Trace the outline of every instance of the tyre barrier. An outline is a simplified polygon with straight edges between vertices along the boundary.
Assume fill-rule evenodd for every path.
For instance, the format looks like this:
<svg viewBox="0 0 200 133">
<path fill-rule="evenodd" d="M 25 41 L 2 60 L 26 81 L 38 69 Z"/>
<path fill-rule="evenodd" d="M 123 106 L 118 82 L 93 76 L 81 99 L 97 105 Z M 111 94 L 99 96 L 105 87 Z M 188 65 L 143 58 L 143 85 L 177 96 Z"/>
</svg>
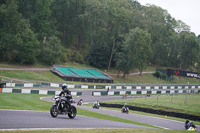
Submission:
<svg viewBox="0 0 200 133">
<path fill-rule="evenodd" d="M 147 108 L 132 106 L 128 106 L 129 108 L 129 110 L 137 111 L 141 111 L 142 112 L 156 114 L 160 115 L 164 115 L 180 118 L 187 119 L 196 121 L 200 121 L 200 116 L 194 115 L 183 113 L 174 112 L 170 111 L 159 110 Z M 100 103 L 101 106 L 104 107 L 118 108 L 122 108 L 124 106 L 120 104 L 114 104 Z"/>
</svg>

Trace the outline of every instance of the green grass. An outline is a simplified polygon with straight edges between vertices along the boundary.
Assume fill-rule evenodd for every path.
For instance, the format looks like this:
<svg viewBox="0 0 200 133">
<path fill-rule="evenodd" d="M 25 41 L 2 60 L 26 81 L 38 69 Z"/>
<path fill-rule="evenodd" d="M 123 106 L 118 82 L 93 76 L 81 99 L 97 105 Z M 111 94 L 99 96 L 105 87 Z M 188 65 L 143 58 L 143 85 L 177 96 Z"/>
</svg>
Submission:
<svg viewBox="0 0 200 133">
<path fill-rule="evenodd" d="M 29 94 L 11 93 L 0 93 L 0 109 L 8 109 L 27 110 L 45 111 L 49 111 L 50 108 L 53 103 L 41 100 L 40 101 L 40 97 L 43 95 L 33 94 Z M 123 132 L 130 133 L 134 132 L 135 133 L 158 133 L 156 132 L 163 133 L 183 133 L 187 131 L 172 130 L 154 129 L 148 130 L 150 129 L 60 129 L 54 130 L 50 129 L 52 130 L 18 130 L 8 131 L 4 131 L 2 132 L 24 133 L 28 133 L 26 132 L 33 133 L 52 133 L 50 132 L 57 133 L 67 132 L 74 133 L 119 133 Z M 115 117 L 85 110 L 77 108 L 78 115 L 80 115 L 97 118 L 101 119 L 104 118 L 105 120 L 109 120 L 122 122 L 134 124 L 137 124 L 145 126 L 150 126 L 146 124 L 145 124 Z M 129 112 L 132 113 L 132 112 L 133 111 Z"/>
<path fill-rule="evenodd" d="M 11 68 L 24 68 L 22 67 L 31 68 L 35 68 L 33 67 L 42 68 L 48 68 L 53 67 L 45 64 L 40 63 L 30 64 L 28 64 L 24 65 L 26 64 L 12 63 L 1 62 L 0 65 L 0 67 Z"/>
<path fill-rule="evenodd" d="M 139 115 L 143 115 L 155 117 L 163 118 L 173 120 L 184 122 L 185 122 L 185 119 L 176 117 L 167 116 L 167 117 L 164 115 L 160 115 L 148 113 L 137 111 L 135 111 L 129 110 L 129 113 L 138 114 Z M 121 109 L 119 108 L 112 108 L 106 107 L 102 107 L 100 108 L 112 110 L 121 111 Z M 192 121 L 196 124 L 194 125 L 200 125 L 200 122 L 198 121 Z M 90 106 L 88 105 L 83 105 L 86 106 Z"/>
<path fill-rule="evenodd" d="M 0 93 L 0 109 L 7 109 L 24 110 L 28 110 L 45 111 L 49 111 L 53 103 L 41 100 L 40 101 L 40 97 L 42 97 L 42 95 L 34 94 L 29 94 L 11 93 Z M 157 128 L 154 126 L 138 122 L 125 119 L 120 118 L 107 115 L 90 111 L 85 110 L 83 109 L 77 108 L 78 115 L 82 115 L 84 116 L 96 118 L 108 120 L 122 122 L 127 123 L 140 125 L 145 126 Z"/>
<path fill-rule="evenodd" d="M 156 84 L 187 84 L 187 82 L 192 83 L 198 83 L 200 82 L 199 79 L 182 77 L 175 77 L 175 80 L 172 81 L 160 80 L 156 78 L 151 74 L 143 74 L 143 76 L 135 75 L 131 75 L 127 76 L 124 78 L 121 77 L 123 76 L 119 76 L 119 78 L 115 75 L 111 76 L 114 78 L 114 83 L 123 83 L 142 84 L 146 84 L 144 83 L 153 84 L 151 83 Z M 40 81 L 59 82 L 64 82 L 64 80 L 63 80 L 49 71 L 30 71 L 14 70 L 10 71 L 6 70 L 0 70 L 0 76 L 4 76 L 8 78 L 6 79 L 12 80 L 13 78 L 23 80 L 33 80 Z M 19 68 L 24 68 L 22 67 L 28 68 L 32 67 L 32 68 L 36 67 L 39 68 L 49 68 L 53 66 L 49 66 L 37 63 L 32 65 L 11 64 L 5 63 L 0 63 L 0 67 Z M 66 66 L 76 67 L 87 68 L 93 68 L 93 67 L 82 64 L 74 63 L 64 63 L 61 65 Z M 156 68 L 151 66 L 149 66 L 143 71 L 155 71 Z M 107 73 L 110 74 L 117 74 L 117 70 L 113 68 L 111 68 L 111 70 Z M 99 83 L 90 83 L 88 84 L 95 85 L 105 85 L 107 84 Z M 73 83 L 81 83 L 79 82 L 74 82 L 68 81 L 66 82 Z M 133 71 L 132 71 L 129 73 L 137 72 L 139 71 L 135 70 Z M 103 72 L 105 72 L 105 69 L 99 69 Z"/>
<path fill-rule="evenodd" d="M 44 81 L 49 82 L 56 82 L 65 83 L 63 82 L 72 83 L 76 83 L 80 84 L 80 82 L 66 81 L 57 76 L 51 72 L 49 71 L 30 71 L 14 70 L 0 70 L 0 76 L 4 76 L 5 77 L 0 77 L 0 82 L 2 78 L 5 80 L 14 80 L 12 81 L 18 80 L 16 79 L 23 80 L 29 82 L 35 81 L 36 82 Z M 100 83 L 87 83 L 83 82 L 83 84 L 96 85 L 104 85 L 106 84 Z"/>
<path fill-rule="evenodd" d="M 159 109 L 168 111 L 172 111 L 185 113 L 197 115 L 200 115 L 200 95 L 198 94 L 177 94 L 169 96 L 153 97 L 139 98 L 131 99 L 127 99 L 123 100 L 121 99 L 110 101 L 106 101 L 105 103 L 119 104 L 123 104 L 126 103 L 129 105 L 141 107 L 151 108 L 155 109 Z M 187 102 L 186 100 L 187 98 Z"/>
<path fill-rule="evenodd" d="M 133 124 L 144 126 L 151 127 L 155 128 L 155 126 L 153 126 L 146 124 L 138 122 L 125 119 L 124 119 L 117 117 L 112 116 L 103 114 L 90 111 L 85 110 L 83 109 L 77 108 L 79 113 L 79 115 L 83 115 L 89 117 L 93 117 L 95 118 L 108 120 L 121 122 Z"/>
<path fill-rule="evenodd" d="M 7 109 L 24 110 L 28 110 L 45 111 L 49 111 L 50 108 L 52 104 L 53 103 L 41 100 L 40 99 L 43 95 L 32 94 L 28 94 L 12 93 L 0 93 L 0 108 L 3 109 Z M 46 96 L 45 94 L 44 96 Z"/>
<path fill-rule="evenodd" d="M 198 83 L 199 85 L 200 81 L 199 79 L 191 78 L 184 77 L 174 76 L 175 78 L 175 80 L 169 81 L 165 80 L 161 80 L 155 77 L 151 74 L 143 74 L 143 76 L 135 75 L 129 75 L 128 77 L 122 78 L 122 76 L 119 76 L 119 78 L 115 75 L 111 76 L 114 78 L 114 82 L 117 83 L 130 83 L 139 84 L 141 83 L 146 84 L 144 83 L 151 84 L 187 84 L 187 82 L 195 84 L 195 83 L 197 84 Z"/>
<path fill-rule="evenodd" d="M 14 79 L 27 80 L 41 81 L 58 82 L 65 82 L 65 81 L 52 73 L 53 72 L 47 71 L 31 71 L 13 70 L 0 70 L 0 76 L 3 76 L 10 80 Z M 144 74 L 143 76 L 135 75 L 129 76 L 124 79 L 120 76 L 118 79 L 116 76 L 112 76 L 114 77 L 114 83 L 122 83 L 143 84 L 147 83 L 150 84 L 186 84 L 187 82 L 192 83 L 199 83 L 199 79 L 190 78 L 182 77 L 176 77 L 176 80 L 171 81 L 161 80 L 160 80 L 156 78 L 151 74 Z M 100 83 L 87 83 L 83 82 L 83 84 L 98 85 L 106 85 L 108 84 Z M 69 83 L 79 83 L 81 82 L 77 82 L 67 81 Z"/>
<path fill-rule="evenodd" d="M 49 129 L 33 130 L 16 130 L 8 131 L 4 131 L 2 132 L 9 133 L 188 133 L 188 131 L 178 130 L 173 130 L 157 129 L 150 129 L 152 130 L 146 129 L 134 129 L 136 128 L 130 129 L 103 129 L 100 128 L 96 129 L 53 129 L 47 130 Z"/>
<path fill-rule="evenodd" d="M 24 80 L 28 80 L 43 81 L 61 82 L 63 82 L 65 81 L 52 73 L 53 72 L 47 71 L 29 71 L 13 70 L 0 70 L 0 75 L 3 76 L 13 78 Z"/>
<path fill-rule="evenodd" d="M 164 115 L 160 115 L 148 113 L 137 111 L 129 110 L 129 114 L 130 113 L 141 115 L 152 116 L 153 117 L 166 118 L 166 116 Z M 185 119 L 175 117 L 167 116 L 167 120 L 168 119 L 179 121 L 185 122 Z M 121 108 L 117 108 L 103 107 L 99 107 L 105 109 L 120 111 L 119 112 L 121 111 Z M 83 104 L 83 106 L 85 106 L 92 107 L 93 103 L 89 103 L 87 104 Z M 197 125 L 200 125 L 200 122 L 196 121 L 193 122 Z"/>
</svg>

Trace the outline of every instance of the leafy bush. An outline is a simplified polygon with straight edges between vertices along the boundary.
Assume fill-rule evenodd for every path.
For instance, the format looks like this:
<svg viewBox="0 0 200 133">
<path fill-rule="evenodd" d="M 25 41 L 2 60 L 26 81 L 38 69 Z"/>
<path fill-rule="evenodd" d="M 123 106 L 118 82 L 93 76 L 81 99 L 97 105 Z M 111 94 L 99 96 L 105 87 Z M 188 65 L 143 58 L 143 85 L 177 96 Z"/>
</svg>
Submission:
<svg viewBox="0 0 200 133">
<path fill-rule="evenodd" d="M 157 78 L 164 80 L 168 79 L 167 78 L 166 74 L 161 73 L 158 71 L 157 71 L 152 75 L 155 76 Z"/>
<path fill-rule="evenodd" d="M 161 75 L 159 71 L 157 71 L 152 75 L 158 78 L 160 78 L 160 74 Z"/>
<path fill-rule="evenodd" d="M 81 53 L 78 51 L 70 49 L 66 50 L 68 51 L 67 54 L 67 59 L 72 62 L 83 63 L 84 63 L 84 59 Z"/>
</svg>

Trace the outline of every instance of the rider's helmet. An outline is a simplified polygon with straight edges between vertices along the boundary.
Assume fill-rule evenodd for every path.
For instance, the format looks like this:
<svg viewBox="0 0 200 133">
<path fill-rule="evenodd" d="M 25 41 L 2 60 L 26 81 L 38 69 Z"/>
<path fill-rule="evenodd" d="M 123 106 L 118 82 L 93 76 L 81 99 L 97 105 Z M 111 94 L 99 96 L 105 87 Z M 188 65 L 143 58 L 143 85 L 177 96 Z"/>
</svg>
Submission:
<svg viewBox="0 0 200 133">
<path fill-rule="evenodd" d="M 67 84 L 63 84 L 62 86 L 62 90 L 65 90 L 63 89 L 67 88 Z"/>
</svg>

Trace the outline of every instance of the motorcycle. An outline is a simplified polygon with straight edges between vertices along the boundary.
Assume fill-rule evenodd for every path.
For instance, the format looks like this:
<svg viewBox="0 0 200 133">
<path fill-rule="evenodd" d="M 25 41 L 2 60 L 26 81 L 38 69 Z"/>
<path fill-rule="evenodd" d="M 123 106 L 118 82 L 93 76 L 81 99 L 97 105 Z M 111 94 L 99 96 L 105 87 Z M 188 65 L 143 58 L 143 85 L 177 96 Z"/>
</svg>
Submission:
<svg viewBox="0 0 200 133">
<path fill-rule="evenodd" d="M 197 131 L 196 128 L 192 127 L 191 127 L 186 130 L 188 131 Z"/>
<path fill-rule="evenodd" d="M 127 113 L 128 115 L 129 112 L 129 108 L 127 107 L 122 107 L 121 112 L 123 113 Z"/>
<path fill-rule="evenodd" d="M 185 129 L 188 131 L 197 131 L 196 126 L 191 126 L 190 123 L 185 123 Z"/>
<path fill-rule="evenodd" d="M 77 104 L 77 106 L 81 106 L 83 102 L 83 101 L 84 100 L 80 99 Z"/>
<path fill-rule="evenodd" d="M 66 102 L 67 98 L 59 96 L 54 96 L 53 99 L 55 102 L 52 106 L 50 110 L 50 113 L 52 117 L 57 117 L 59 113 L 60 114 L 64 114 L 64 115 L 68 114 L 68 117 L 72 119 L 75 118 L 75 117 L 77 113 L 76 107 L 70 104 L 75 103 L 74 99 L 70 99 L 67 105 Z M 68 105 L 69 104 L 71 105 Z"/>
<path fill-rule="evenodd" d="M 99 109 L 100 105 L 99 103 L 93 103 L 95 104 L 91 107 L 98 109 Z"/>
</svg>

